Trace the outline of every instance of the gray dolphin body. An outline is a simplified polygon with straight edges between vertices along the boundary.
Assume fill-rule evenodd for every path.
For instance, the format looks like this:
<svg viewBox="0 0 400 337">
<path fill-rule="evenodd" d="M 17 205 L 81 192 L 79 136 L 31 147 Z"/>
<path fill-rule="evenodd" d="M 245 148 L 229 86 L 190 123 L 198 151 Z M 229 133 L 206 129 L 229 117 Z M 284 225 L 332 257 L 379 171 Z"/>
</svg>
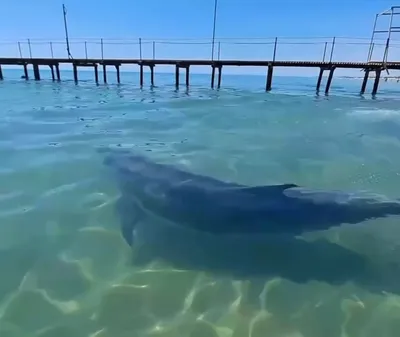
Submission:
<svg viewBox="0 0 400 337">
<path fill-rule="evenodd" d="M 251 187 L 222 181 L 212 178 L 184 171 L 174 166 L 157 163 L 144 156 L 132 153 L 126 150 L 115 150 L 107 149 L 104 163 L 115 171 L 121 192 L 119 206 L 126 209 L 138 207 L 184 227 L 217 235 L 238 234 L 242 235 L 259 234 L 272 234 L 296 236 L 308 231 L 323 230 L 346 223 L 353 224 L 370 219 L 400 214 L 400 201 L 390 200 L 381 196 L 367 195 L 360 193 L 348 193 L 337 191 L 322 191 L 306 189 L 293 184 L 272 185 Z M 133 232 L 135 228 L 135 219 L 124 219 L 122 226 L 122 232 L 125 239 L 130 245 L 133 241 Z"/>
</svg>

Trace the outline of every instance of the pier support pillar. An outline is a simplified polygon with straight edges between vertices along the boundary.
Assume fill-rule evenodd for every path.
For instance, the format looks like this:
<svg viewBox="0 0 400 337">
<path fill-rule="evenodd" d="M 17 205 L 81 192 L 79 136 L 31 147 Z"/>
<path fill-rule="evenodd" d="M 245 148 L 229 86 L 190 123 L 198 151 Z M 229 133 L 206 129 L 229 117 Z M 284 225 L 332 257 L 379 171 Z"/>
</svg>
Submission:
<svg viewBox="0 0 400 337">
<path fill-rule="evenodd" d="M 35 80 L 40 80 L 40 76 L 39 65 L 34 63 L 33 65 L 34 77 Z"/>
<path fill-rule="evenodd" d="M 150 65 L 150 69 L 151 75 L 150 73 L 151 79 L 151 86 L 154 86 L 154 65 Z"/>
<path fill-rule="evenodd" d="M 94 67 L 95 81 L 97 85 L 99 81 L 98 67 L 98 64 L 94 64 Z"/>
<path fill-rule="evenodd" d="M 364 94 L 366 89 L 367 84 L 369 76 L 370 69 L 365 69 L 365 73 L 361 88 L 360 94 Z"/>
<path fill-rule="evenodd" d="M 190 76 L 190 71 L 189 73 L 190 69 L 190 67 L 188 64 L 186 67 L 186 84 L 187 88 L 189 86 Z"/>
<path fill-rule="evenodd" d="M 73 68 L 74 80 L 76 82 L 78 82 L 78 78 L 77 65 L 75 64 L 73 64 Z"/>
<path fill-rule="evenodd" d="M 215 67 L 216 66 L 212 65 L 212 69 L 211 82 L 211 86 L 212 90 L 214 88 L 215 76 Z"/>
<path fill-rule="evenodd" d="M 328 94 L 329 92 L 333 77 L 334 71 L 335 71 L 335 67 L 331 67 L 333 68 L 330 68 L 330 72 L 329 73 L 327 82 L 325 90 L 325 94 Z"/>
<path fill-rule="evenodd" d="M 119 64 L 115 65 L 115 66 L 117 74 L 117 83 L 120 84 L 120 65 Z"/>
<path fill-rule="evenodd" d="M 269 64 L 268 67 L 267 78 L 266 87 L 266 91 L 271 91 L 272 87 L 273 68 L 272 64 Z"/>
<path fill-rule="evenodd" d="M 103 79 L 104 83 L 107 83 L 107 73 L 106 66 L 107 65 L 103 64 Z"/>
<path fill-rule="evenodd" d="M 140 64 L 140 86 L 143 87 L 144 80 L 143 65 L 144 64 Z"/>
<path fill-rule="evenodd" d="M 179 66 L 180 65 L 176 64 L 175 75 L 175 83 L 177 89 L 179 86 Z"/>
<path fill-rule="evenodd" d="M 374 84 L 373 86 L 372 95 L 376 95 L 376 94 L 378 90 L 379 83 L 382 69 L 380 68 L 379 68 L 375 70 L 376 74 Z"/>
<path fill-rule="evenodd" d="M 221 85 L 222 75 L 222 66 L 221 64 L 218 68 L 218 75 L 217 88 L 219 89 Z"/>
<path fill-rule="evenodd" d="M 49 66 L 51 70 L 52 80 L 55 81 L 55 80 L 54 66 L 53 65 L 49 65 Z"/>
<path fill-rule="evenodd" d="M 26 63 L 23 64 L 24 72 L 24 76 L 25 80 L 29 80 L 29 77 L 27 65 Z"/>
<path fill-rule="evenodd" d="M 325 69 L 324 68 L 320 68 L 320 70 L 317 82 L 316 89 L 317 94 L 320 90 L 320 88 L 322 80 L 323 74 Z"/>
<path fill-rule="evenodd" d="M 3 74 L 2 67 L 0 64 L 0 80 L 3 80 L 4 79 Z"/>
<path fill-rule="evenodd" d="M 59 81 L 61 80 L 60 73 L 59 65 L 58 63 L 55 65 L 56 71 L 57 80 Z"/>
</svg>

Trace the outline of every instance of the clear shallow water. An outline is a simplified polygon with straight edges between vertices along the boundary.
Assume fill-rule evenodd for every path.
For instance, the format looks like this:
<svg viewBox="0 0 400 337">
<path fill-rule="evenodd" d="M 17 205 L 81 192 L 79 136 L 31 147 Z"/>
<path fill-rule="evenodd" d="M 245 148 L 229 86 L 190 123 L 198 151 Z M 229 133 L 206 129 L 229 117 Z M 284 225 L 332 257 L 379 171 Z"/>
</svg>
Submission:
<svg viewBox="0 0 400 337">
<path fill-rule="evenodd" d="M 316 97 L 314 93 L 315 78 L 275 78 L 273 93 L 264 93 L 264 77 L 224 76 L 222 90 L 208 90 L 209 76 L 192 75 L 190 90 L 173 88 L 174 74 L 156 74 L 157 87 L 140 89 L 137 85 L 137 74 L 122 74 L 123 85 L 94 85 L 91 73 L 80 73 L 82 80 L 77 86 L 71 81 L 56 83 L 45 81 L 38 83 L 19 80 L 20 71 L 9 71 L 0 86 L 0 157 L 0 328 L 1 336 L 256 336 L 372 336 L 397 336 L 400 318 L 399 218 L 393 218 L 304 235 L 313 245 L 240 240 L 219 242 L 186 236 L 185 244 L 170 237 L 162 242 L 172 247 L 165 254 L 169 261 L 153 261 L 144 266 L 133 265 L 134 254 L 120 237 L 119 219 L 113 207 L 119 192 L 114 182 L 104 169 L 97 147 L 110 145 L 133 148 L 159 161 L 179 165 L 197 173 L 251 185 L 293 182 L 311 187 L 353 190 L 369 190 L 392 197 L 400 196 L 400 112 L 397 83 L 382 83 L 380 95 L 376 98 L 358 96 L 360 81 L 335 80 L 331 95 Z M 192 259 L 199 255 L 206 256 L 210 264 L 201 267 Z M 340 246 L 319 244 L 321 236 Z M 360 254 L 368 259 L 366 265 L 353 255 Z M 71 73 L 63 73 L 62 78 L 72 78 Z"/>
</svg>

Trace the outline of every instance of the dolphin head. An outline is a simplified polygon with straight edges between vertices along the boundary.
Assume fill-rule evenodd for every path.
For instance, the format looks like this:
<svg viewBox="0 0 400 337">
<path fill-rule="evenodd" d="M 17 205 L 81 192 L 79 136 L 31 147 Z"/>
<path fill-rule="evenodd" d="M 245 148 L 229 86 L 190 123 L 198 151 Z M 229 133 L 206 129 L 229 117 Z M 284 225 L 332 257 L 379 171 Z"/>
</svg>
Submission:
<svg viewBox="0 0 400 337">
<path fill-rule="evenodd" d="M 98 151 L 100 153 L 107 154 L 104 156 L 103 163 L 107 166 L 112 167 L 118 169 L 128 169 L 131 171 L 136 171 L 144 168 L 145 164 L 149 162 L 147 158 L 138 154 L 135 154 L 125 149 L 100 148 Z"/>
</svg>

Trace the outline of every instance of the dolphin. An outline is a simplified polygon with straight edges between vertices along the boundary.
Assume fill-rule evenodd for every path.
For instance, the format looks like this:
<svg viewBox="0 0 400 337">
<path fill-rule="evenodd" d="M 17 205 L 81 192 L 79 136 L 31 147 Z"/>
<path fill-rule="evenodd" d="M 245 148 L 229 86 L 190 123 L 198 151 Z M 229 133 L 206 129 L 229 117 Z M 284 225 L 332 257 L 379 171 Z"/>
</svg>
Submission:
<svg viewBox="0 0 400 337">
<path fill-rule="evenodd" d="M 275 235 L 298 236 L 306 232 L 324 230 L 344 224 L 357 224 L 366 220 L 400 214 L 400 200 L 396 199 L 392 200 L 384 196 L 362 192 L 351 192 L 314 190 L 289 183 L 274 185 L 248 186 L 232 182 L 228 182 L 186 171 L 172 165 L 158 163 L 143 155 L 122 149 L 103 148 L 99 151 L 105 153 L 104 164 L 113 169 L 122 194 L 117 204 L 121 214 L 125 214 L 121 229 L 123 237 L 130 246 L 133 242 L 136 224 L 140 219 L 141 212 L 148 212 L 177 225 L 193 230 L 216 235 Z M 126 218 L 127 214 L 133 214 L 125 210 L 136 210 L 136 218 Z"/>
</svg>

